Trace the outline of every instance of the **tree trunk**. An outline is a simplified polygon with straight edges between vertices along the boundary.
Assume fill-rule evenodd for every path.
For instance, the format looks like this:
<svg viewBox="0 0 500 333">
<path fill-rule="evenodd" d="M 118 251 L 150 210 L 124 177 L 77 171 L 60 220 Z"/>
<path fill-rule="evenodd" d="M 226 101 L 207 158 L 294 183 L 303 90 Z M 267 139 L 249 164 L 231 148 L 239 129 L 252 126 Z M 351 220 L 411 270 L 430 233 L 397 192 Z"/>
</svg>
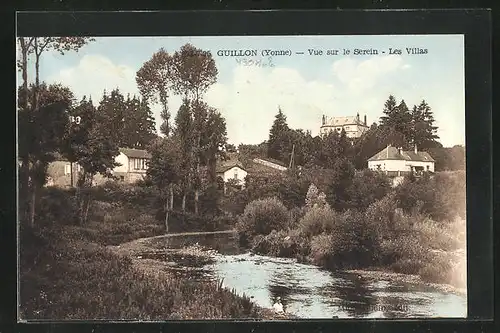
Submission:
<svg viewBox="0 0 500 333">
<path fill-rule="evenodd" d="M 194 201 L 195 199 L 195 205 L 194 210 L 195 208 L 195 214 L 197 215 L 199 211 L 198 203 L 199 197 L 199 191 L 197 188 L 195 191 L 195 196 Z"/>
<path fill-rule="evenodd" d="M 35 57 L 35 84 L 33 98 L 34 98 L 33 103 L 33 110 L 37 110 L 39 106 L 38 104 L 39 100 L 39 95 L 38 97 L 39 91 L 39 83 L 40 85 L 39 78 L 39 66 L 40 56 L 41 54 L 38 47 L 38 39 L 36 38 L 34 39 Z"/>
<path fill-rule="evenodd" d="M 165 207 L 166 214 L 165 217 L 165 233 L 168 234 L 169 230 L 168 226 L 169 216 L 169 211 L 168 202 L 166 202 Z"/>
<path fill-rule="evenodd" d="M 28 210 L 30 206 L 29 189 L 30 185 L 29 184 L 30 179 L 29 174 L 29 158 L 26 152 L 25 155 L 21 157 L 21 165 L 19 175 L 19 201 L 20 205 L 19 210 L 20 220 L 25 222 L 28 218 Z M 21 49 L 21 66 L 23 85 L 22 84 L 23 89 L 21 90 L 22 96 L 22 106 L 20 104 L 21 112 L 28 112 L 28 84 L 27 73 L 29 44 L 27 44 L 25 37 L 19 38 Z"/>
<path fill-rule="evenodd" d="M 183 194 L 182 201 L 182 212 L 185 212 L 186 202 L 186 197 L 187 195 L 185 189 Z"/>
<path fill-rule="evenodd" d="M 170 184 L 169 194 L 170 196 L 170 207 L 169 205 L 170 210 L 173 210 L 174 199 L 174 195 L 173 184 Z"/>
<path fill-rule="evenodd" d="M 37 184 L 32 179 L 31 194 L 31 199 L 29 205 L 30 210 L 29 219 L 30 224 L 31 228 L 34 228 L 35 226 L 36 205 L 37 193 Z"/>
<path fill-rule="evenodd" d="M 70 186 L 72 187 L 74 186 L 74 182 L 73 167 L 73 162 L 70 162 Z"/>
<path fill-rule="evenodd" d="M 89 175 L 91 176 L 87 180 L 86 178 L 85 191 L 84 202 L 82 212 L 83 216 L 82 217 L 82 225 L 86 224 L 88 220 L 88 213 L 90 209 L 92 199 L 90 190 L 92 186 L 93 179 L 93 175 Z"/>
</svg>

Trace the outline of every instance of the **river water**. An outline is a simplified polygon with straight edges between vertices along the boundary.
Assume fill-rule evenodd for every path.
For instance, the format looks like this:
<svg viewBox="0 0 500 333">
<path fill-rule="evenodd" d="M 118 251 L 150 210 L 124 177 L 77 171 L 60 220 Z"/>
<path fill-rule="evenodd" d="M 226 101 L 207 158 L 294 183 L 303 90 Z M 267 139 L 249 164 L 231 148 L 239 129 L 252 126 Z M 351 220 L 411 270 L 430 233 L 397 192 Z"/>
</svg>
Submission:
<svg viewBox="0 0 500 333">
<path fill-rule="evenodd" d="M 450 318 L 464 318 L 467 312 L 466 296 L 442 292 L 425 285 L 413 284 L 383 280 L 377 280 L 361 275 L 344 272 L 331 272 L 312 265 L 298 263 L 293 259 L 253 255 L 241 249 L 234 235 L 222 234 L 221 235 L 187 236 L 155 239 L 156 244 L 170 248 L 177 248 L 196 243 L 204 248 L 216 250 L 213 262 L 202 265 L 197 265 L 187 260 L 176 263 L 190 268 L 187 274 L 194 279 L 222 279 L 225 287 L 232 289 L 237 293 L 247 295 L 257 304 L 263 307 L 271 308 L 277 297 L 280 297 L 285 311 L 301 318 L 317 319 L 324 318 Z"/>
</svg>

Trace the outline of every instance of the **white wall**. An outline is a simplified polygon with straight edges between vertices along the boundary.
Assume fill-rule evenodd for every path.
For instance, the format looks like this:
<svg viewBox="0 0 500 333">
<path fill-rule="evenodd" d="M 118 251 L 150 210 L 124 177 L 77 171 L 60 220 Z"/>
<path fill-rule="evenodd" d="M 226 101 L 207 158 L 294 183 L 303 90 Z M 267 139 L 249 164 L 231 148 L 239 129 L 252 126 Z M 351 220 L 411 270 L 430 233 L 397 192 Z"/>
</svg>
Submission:
<svg viewBox="0 0 500 333">
<path fill-rule="evenodd" d="M 247 172 L 244 170 L 238 167 L 234 167 L 224 172 L 223 177 L 224 182 L 226 182 L 230 180 L 230 179 L 235 179 L 234 174 L 237 169 L 237 174 L 239 183 L 243 185 L 245 181 L 245 177 L 247 176 Z"/>
<path fill-rule="evenodd" d="M 432 162 L 408 161 L 404 160 L 383 160 L 379 161 L 368 161 L 368 168 L 372 170 L 378 170 L 377 165 L 380 165 L 380 170 L 385 171 L 405 171 L 410 172 L 412 166 L 420 166 L 424 168 L 424 171 L 427 171 L 427 166 L 429 166 L 429 171 L 434 172 L 434 163 Z"/>
<path fill-rule="evenodd" d="M 115 157 L 115 161 L 118 163 L 122 164 L 121 165 L 114 168 L 113 171 L 114 172 L 127 172 L 129 171 L 128 167 L 129 169 L 128 157 L 124 154 L 121 151 L 119 155 Z"/>
</svg>

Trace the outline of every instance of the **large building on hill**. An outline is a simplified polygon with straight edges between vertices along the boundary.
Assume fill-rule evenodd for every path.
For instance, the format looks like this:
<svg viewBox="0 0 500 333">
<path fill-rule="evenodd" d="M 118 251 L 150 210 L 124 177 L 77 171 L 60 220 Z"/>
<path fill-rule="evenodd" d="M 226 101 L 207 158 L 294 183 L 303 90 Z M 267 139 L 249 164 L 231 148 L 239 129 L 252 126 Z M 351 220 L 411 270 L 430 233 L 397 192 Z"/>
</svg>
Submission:
<svg viewBox="0 0 500 333">
<path fill-rule="evenodd" d="M 366 115 L 364 116 L 364 120 L 360 121 L 359 113 L 355 116 L 329 117 L 323 115 L 320 130 L 320 135 L 324 136 L 331 132 L 336 131 L 339 133 L 344 129 L 348 138 L 357 138 L 361 136 L 368 128 Z"/>
</svg>

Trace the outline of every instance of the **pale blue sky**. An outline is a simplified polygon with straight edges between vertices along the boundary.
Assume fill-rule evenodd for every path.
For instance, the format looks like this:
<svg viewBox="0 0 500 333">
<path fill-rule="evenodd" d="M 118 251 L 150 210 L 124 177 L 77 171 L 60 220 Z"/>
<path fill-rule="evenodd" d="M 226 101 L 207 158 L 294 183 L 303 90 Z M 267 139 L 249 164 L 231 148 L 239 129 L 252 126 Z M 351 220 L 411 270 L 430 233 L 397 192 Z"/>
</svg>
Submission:
<svg viewBox="0 0 500 333">
<path fill-rule="evenodd" d="M 41 79 L 50 83 L 59 82 L 69 86 L 79 98 L 85 95 L 91 95 L 95 103 L 101 98 L 103 89 L 111 90 L 117 87 L 125 93 L 139 94 L 134 80 L 136 71 L 161 47 L 172 53 L 188 42 L 199 48 L 212 51 L 219 73 L 217 82 L 204 96 L 207 102 L 221 111 L 227 122 L 229 141 L 233 143 L 258 143 L 266 139 L 279 104 L 287 117 L 290 126 L 318 133 L 322 114 L 336 116 L 366 115 L 370 124 L 378 119 L 389 94 L 394 94 L 398 100 L 403 98 L 410 107 L 425 98 L 434 111 L 442 143 L 446 146 L 465 143 L 464 43 L 462 35 L 405 36 L 290 36 L 196 37 L 111 37 L 99 38 L 76 53 L 69 53 L 63 56 L 53 52 L 44 54 L 40 64 Z M 286 49 L 295 52 L 304 51 L 305 55 L 276 56 L 271 59 L 275 67 L 242 66 L 234 58 L 216 56 L 219 49 L 257 49 Z M 386 50 L 385 54 L 366 56 L 307 56 L 308 48 L 327 49 L 352 49 L 357 48 Z M 421 55 L 407 55 L 405 47 L 427 48 L 428 53 Z M 171 96 L 170 107 L 174 115 L 180 104 L 180 96 Z M 387 56 L 388 47 L 403 49 L 401 56 Z M 152 106 L 159 127 L 159 106 Z"/>
</svg>

